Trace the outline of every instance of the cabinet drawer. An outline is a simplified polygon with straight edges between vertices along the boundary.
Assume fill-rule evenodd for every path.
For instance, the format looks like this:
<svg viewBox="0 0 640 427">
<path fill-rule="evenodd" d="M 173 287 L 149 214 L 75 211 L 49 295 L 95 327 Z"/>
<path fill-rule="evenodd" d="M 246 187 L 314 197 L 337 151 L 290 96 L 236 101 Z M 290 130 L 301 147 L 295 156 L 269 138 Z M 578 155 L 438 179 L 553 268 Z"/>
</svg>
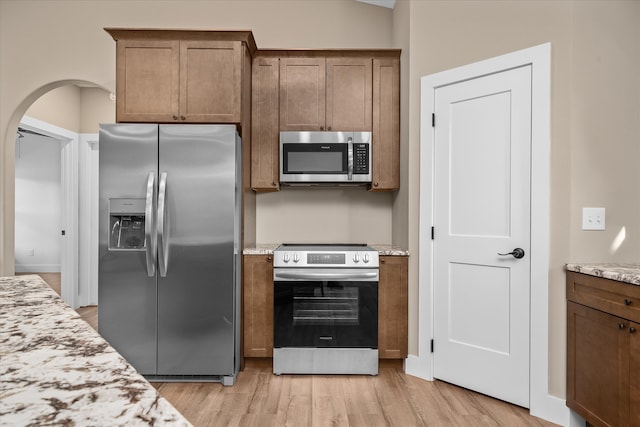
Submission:
<svg viewBox="0 0 640 427">
<path fill-rule="evenodd" d="M 635 322 L 640 322 L 640 286 L 623 283 L 608 279 L 567 271 L 567 299 L 599 310 L 604 311 Z"/>
</svg>

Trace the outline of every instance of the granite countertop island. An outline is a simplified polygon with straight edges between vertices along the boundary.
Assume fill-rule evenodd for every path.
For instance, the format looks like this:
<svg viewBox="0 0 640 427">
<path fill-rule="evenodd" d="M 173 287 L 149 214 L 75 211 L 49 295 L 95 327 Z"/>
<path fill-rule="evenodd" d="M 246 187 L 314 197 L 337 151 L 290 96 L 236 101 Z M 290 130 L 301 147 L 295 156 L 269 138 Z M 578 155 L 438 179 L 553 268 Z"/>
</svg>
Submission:
<svg viewBox="0 0 640 427">
<path fill-rule="evenodd" d="M 143 377 L 69 306 L 37 275 L 0 277 L 0 424 L 10 426 L 74 425 L 79 426 L 97 425 L 110 426 L 191 426 L 189 422 Z"/>
<path fill-rule="evenodd" d="M 637 285 L 640 286 L 640 263 L 571 263 L 565 265 L 565 270 L 613 280 L 633 285 Z"/>
</svg>

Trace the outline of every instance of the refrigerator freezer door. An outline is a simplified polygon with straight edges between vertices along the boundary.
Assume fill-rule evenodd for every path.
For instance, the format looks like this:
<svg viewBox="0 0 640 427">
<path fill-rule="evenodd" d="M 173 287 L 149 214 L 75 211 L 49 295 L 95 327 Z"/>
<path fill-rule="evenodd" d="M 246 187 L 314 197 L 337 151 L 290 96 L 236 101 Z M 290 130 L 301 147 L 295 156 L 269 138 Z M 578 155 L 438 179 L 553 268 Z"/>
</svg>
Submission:
<svg viewBox="0 0 640 427">
<path fill-rule="evenodd" d="M 149 247 L 153 253 L 154 241 L 141 230 L 145 242 L 133 245 L 109 248 L 109 238 L 116 227 L 121 233 L 124 226 L 135 227 L 135 222 L 141 222 L 139 216 L 144 215 L 145 226 L 155 227 L 153 218 L 146 218 L 155 210 L 145 205 L 148 199 L 148 186 L 150 174 L 157 176 L 158 151 L 157 146 L 158 125 L 137 124 L 125 125 L 100 125 L 99 142 L 99 303 L 99 331 L 141 374 L 156 374 L 156 323 L 157 311 L 156 276 L 148 276 L 147 261 Z M 126 207 L 129 203 L 138 215 L 136 221 L 127 216 Z M 111 216 L 109 210 L 118 205 L 117 211 Z M 112 220 L 117 214 L 122 220 Z M 119 199 L 125 199 L 124 203 L 116 203 Z M 152 193 L 152 204 L 155 197 Z M 145 207 L 143 211 L 138 205 Z"/>
<path fill-rule="evenodd" d="M 161 125 L 159 133 L 159 177 L 166 173 L 166 185 L 164 189 L 164 216 L 162 228 L 166 272 L 158 277 L 158 375 L 234 375 L 234 349 L 236 345 L 234 338 L 236 311 L 234 289 L 234 241 L 236 221 L 236 164 L 236 126 L 184 125 Z"/>
</svg>

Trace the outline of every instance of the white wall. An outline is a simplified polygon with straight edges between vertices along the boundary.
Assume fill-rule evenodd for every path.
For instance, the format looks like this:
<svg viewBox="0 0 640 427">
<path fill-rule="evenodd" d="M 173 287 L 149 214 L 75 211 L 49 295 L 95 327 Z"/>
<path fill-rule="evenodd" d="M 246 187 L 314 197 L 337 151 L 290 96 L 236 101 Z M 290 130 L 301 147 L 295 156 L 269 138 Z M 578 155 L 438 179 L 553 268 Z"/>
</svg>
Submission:
<svg viewBox="0 0 640 427">
<path fill-rule="evenodd" d="M 16 272 L 59 272 L 61 259 L 61 142 L 52 138 L 23 133 L 24 137 L 16 139 L 15 169 L 16 176 L 15 227 L 16 238 L 15 242 Z"/>
</svg>

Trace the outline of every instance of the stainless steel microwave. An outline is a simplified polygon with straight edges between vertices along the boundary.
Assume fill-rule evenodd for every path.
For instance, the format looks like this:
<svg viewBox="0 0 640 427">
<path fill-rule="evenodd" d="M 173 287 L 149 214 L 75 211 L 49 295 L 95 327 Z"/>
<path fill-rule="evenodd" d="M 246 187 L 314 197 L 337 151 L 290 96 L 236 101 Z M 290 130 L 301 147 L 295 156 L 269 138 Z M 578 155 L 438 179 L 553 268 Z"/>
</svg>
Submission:
<svg viewBox="0 0 640 427">
<path fill-rule="evenodd" d="M 331 183 L 340 184 L 365 184 L 371 182 L 371 132 L 289 132 L 280 132 L 280 182 L 284 184 L 295 185 Z"/>
</svg>

